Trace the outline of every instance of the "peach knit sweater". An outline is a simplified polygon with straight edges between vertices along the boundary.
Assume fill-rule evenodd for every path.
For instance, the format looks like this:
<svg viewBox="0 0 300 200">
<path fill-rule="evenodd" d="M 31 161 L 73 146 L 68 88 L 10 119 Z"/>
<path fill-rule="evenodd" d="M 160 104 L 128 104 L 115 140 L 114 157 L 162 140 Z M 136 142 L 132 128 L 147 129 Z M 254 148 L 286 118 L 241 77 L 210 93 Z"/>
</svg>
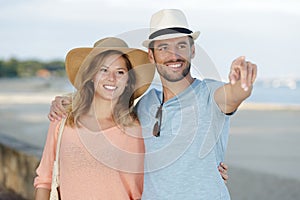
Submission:
<svg viewBox="0 0 300 200">
<path fill-rule="evenodd" d="M 141 126 L 134 126 L 122 131 L 119 127 L 113 127 L 100 132 L 93 132 L 84 127 L 76 128 L 65 126 L 61 141 L 60 156 L 60 184 L 61 198 L 64 200 L 83 200 L 95 199 L 116 200 L 139 199 L 141 198 L 143 187 L 144 144 L 141 135 Z M 34 180 L 34 184 L 35 188 L 44 188 L 51 189 L 52 170 L 56 149 L 56 144 L 59 126 L 59 122 L 51 122 L 49 127 L 48 134 L 41 161 L 39 166 L 36 171 L 37 176 Z"/>
</svg>

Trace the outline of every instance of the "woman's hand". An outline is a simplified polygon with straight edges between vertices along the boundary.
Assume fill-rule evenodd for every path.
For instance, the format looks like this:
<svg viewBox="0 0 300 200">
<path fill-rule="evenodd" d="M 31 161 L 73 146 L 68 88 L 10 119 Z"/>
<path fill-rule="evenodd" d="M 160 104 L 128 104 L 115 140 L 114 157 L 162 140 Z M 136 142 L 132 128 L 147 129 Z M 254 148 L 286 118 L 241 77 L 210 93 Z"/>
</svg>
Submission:
<svg viewBox="0 0 300 200">
<path fill-rule="evenodd" d="M 221 162 L 219 166 L 218 165 L 218 169 L 225 183 L 227 183 L 227 181 L 229 177 L 227 173 L 228 171 L 228 166 L 222 162 Z"/>
</svg>

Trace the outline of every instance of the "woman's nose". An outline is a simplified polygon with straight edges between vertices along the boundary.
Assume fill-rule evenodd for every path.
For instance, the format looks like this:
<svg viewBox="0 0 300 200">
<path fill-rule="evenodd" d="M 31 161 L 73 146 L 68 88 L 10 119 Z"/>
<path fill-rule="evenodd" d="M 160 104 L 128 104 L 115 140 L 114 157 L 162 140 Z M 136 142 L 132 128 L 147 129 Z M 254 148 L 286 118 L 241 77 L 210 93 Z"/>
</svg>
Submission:
<svg viewBox="0 0 300 200">
<path fill-rule="evenodd" d="M 111 72 L 109 72 L 108 76 L 108 80 L 113 81 L 117 80 L 116 79 L 116 77 L 115 73 Z"/>
</svg>

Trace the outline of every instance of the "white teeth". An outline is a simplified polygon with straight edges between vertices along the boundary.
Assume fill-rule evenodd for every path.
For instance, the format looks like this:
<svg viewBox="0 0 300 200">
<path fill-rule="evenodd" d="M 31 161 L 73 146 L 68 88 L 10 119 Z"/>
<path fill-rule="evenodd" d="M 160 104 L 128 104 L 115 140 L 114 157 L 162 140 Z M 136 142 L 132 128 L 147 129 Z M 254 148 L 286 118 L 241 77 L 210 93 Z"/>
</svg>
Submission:
<svg viewBox="0 0 300 200">
<path fill-rule="evenodd" d="M 181 67 L 181 64 L 169 64 L 168 66 L 172 68 L 177 68 Z"/>
<path fill-rule="evenodd" d="M 116 86 L 104 85 L 104 88 L 110 90 L 115 90 L 117 87 Z"/>
</svg>

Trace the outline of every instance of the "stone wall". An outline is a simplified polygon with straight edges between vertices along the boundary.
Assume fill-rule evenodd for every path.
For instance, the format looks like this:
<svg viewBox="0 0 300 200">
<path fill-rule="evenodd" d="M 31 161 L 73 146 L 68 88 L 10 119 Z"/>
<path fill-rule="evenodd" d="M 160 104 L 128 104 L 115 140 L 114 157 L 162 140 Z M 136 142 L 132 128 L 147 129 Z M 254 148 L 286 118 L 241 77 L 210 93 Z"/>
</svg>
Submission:
<svg viewBox="0 0 300 200">
<path fill-rule="evenodd" d="M 0 170 L 0 184 L 2 187 L 12 191 L 25 199 L 34 199 L 34 194 L 33 179 L 35 176 L 35 170 L 39 163 L 39 160 L 41 149 L 26 145 L 12 138 L 7 137 L 0 134 L 0 161 L 1 165 Z"/>
</svg>

